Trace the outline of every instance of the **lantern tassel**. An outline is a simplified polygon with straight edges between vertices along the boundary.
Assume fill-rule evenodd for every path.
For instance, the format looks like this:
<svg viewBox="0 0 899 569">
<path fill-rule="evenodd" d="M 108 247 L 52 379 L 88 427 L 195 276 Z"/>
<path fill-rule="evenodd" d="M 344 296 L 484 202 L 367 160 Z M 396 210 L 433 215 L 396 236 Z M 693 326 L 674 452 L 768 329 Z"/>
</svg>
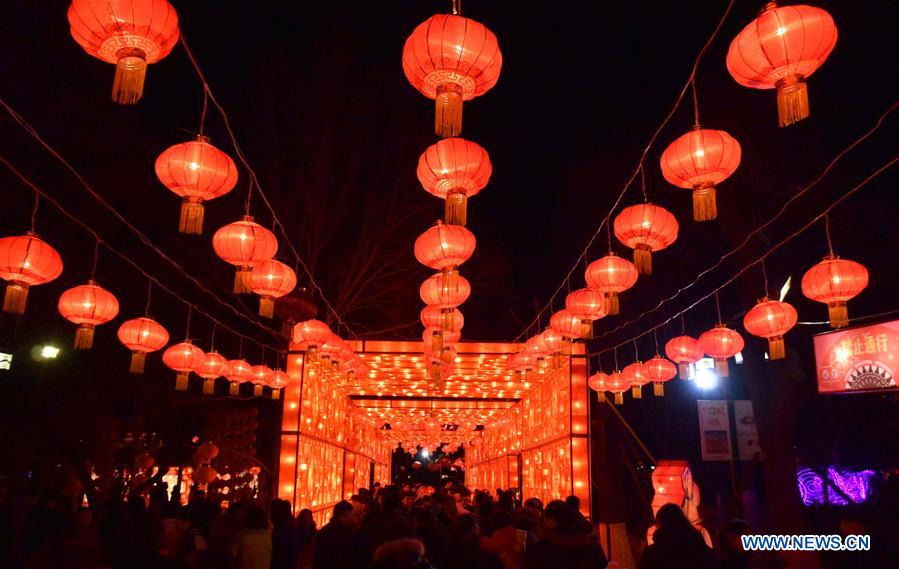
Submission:
<svg viewBox="0 0 899 569">
<path fill-rule="evenodd" d="M 594 338 L 594 330 L 593 321 L 588 319 L 581 319 L 581 332 L 580 337 L 586 340 L 590 340 Z"/>
<path fill-rule="evenodd" d="M 685 362 L 679 362 L 678 365 L 679 377 L 683 380 L 689 380 L 689 364 Z"/>
<path fill-rule="evenodd" d="M 716 219 L 717 215 L 716 190 L 714 186 L 708 186 L 700 188 L 694 190 L 692 194 L 693 198 L 694 221 L 708 221 Z"/>
<path fill-rule="evenodd" d="M 777 336 L 768 339 L 769 351 L 769 358 L 773 360 L 785 359 L 785 342 L 783 336 Z"/>
<path fill-rule="evenodd" d="M 658 397 L 663 397 L 665 389 L 664 388 L 664 384 L 662 383 L 654 383 L 653 394 Z"/>
<path fill-rule="evenodd" d="M 642 386 L 640 385 L 634 385 L 631 390 L 633 398 L 636 399 L 641 399 L 642 397 Z"/>
<path fill-rule="evenodd" d="M 442 332 L 434 331 L 431 336 L 431 351 L 435 353 L 439 353 L 444 348 L 443 336 Z"/>
<path fill-rule="evenodd" d="M 446 332 L 452 332 L 454 327 L 455 321 L 455 311 L 452 309 L 442 309 L 442 330 Z"/>
<path fill-rule="evenodd" d="M 606 296 L 607 314 L 612 315 L 616 315 L 620 313 L 620 302 L 617 293 L 609 292 Z"/>
<path fill-rule="evenodd" d="M 83 324 L 77 328 L 75 336 L 74 349 L 79 350 L 91 349 L 93 344 L 94 330 L 93 325 Z"/>
<path fill-rule="evenodd" d="M 721 378 L 729 378 L 729 367 L 727 358 L 715 358 L 715 370 L 717 375 Z"/>
<path fill-rule="evenodd" d="M 211 395 L 214 393 L 215 379 L 206 379 L 203 384 L 202 393 L 205 395 Z"/>
<path fill-rule="evenodd" d="M 179 372 L 176 374 L 176 378 L 175 389 L 178 391 L 186 391 L 188 387 L 189 372 Z"/>
<path fill-rule="evenodd" d="M 180 216 L 179 229 L 179 233 L 199 235 L 202 234 L 204 215 L 204 207 L 202 202 L 191 198 L 185 198 L 182 202 Z"/>
<path fill-rule="evenodd" d="M 273 389 L 271 393 L 271 399 L 276 400 L 280 399 L 280 397 L 281 389 Z"/>
<path fill-rule="evenodd" d="M 808 92 L 807 85 L 801 76 L 796 75 L 783 79 L 776 83 L 778 113 L 779 123 L 779 127 L 785 127 L 800 121 L 808 117 L 810 113 L 808 98 Z"/>
<path fill-rule="evenodd" d="M 146 352 L 134 351 L 132 354 L 130 366 L 129 371 L 134 374 L 143 374 L 145 369 Z"/>
<path fill-rule="evenodd" d="M 459 282 L 459 274 L 458 270 L 454 269 L 448 269 L 443 271 L 443 285 L 446 291 L 458 292 Z"/>
<path fill-rule="evenodd" d="M 274 299 L 267 297 L 260 297 L 259 308 L 259 315 L 263 317 L 269 318 L 273 318 L 274 314 Z"/>
<path fill-rule="evenodd" d="M 603 403 L 607 400 L 605 392 L 599 391 L 595 394 L 597 395 L 597 400 L 599 403 Z"/>
<path fill-rule="evenodd" d="M 463 97 L 461 86 L 451 83 L 438 86 L 436 90 L 435 103 L 435 131 L 438 137 L 445 138 L 460 136 L 462 129 Z"/>
<path fill-rule="evenodd" d="M 245 294 L 251 292 L 250 282 L 252 270 L 252 267 L 241 266 L 236 269 L 233 292 L 239 294 Z"/>
<path fill-rule="evenodd" d="M 145 54 L 142 50 L 134 48 L 123 48 L 117 54 L 117 62 L 114 82 L 112 90 L 112 100 L 120 104 L 127 105 L 138 103 L 142 95 L 147 67 L 147 63 L 145 59 Z"/>
<path fill-rule="evenodd" d="M 26 305 L 29 287 L 30 286 L 26 284 L 12 281 L 7 284 L 3 304 L 3 312 L 20 315 L 24 313 Z"/>
<path fill-rule="evenodd" d="M 639 274 L 646 275 L 652 275 L 652 267 L 651 248 L 644 244 L 638 244 L 634 250 L 634 262 Z"/>
<path fill-rule="evenodd" d="M 254 397 L 259 397 L 263 395 L 263 387 L 264 386 L 256 384 L 258 385 L 254 385 L 253 394 Z"/>
<path fill-rule="evenodd" d="M 235 396 L 239 395 L 239 391 L 240 387 L 238 382 L 231 382 L 229 386 L 229 394 L 233 396 Z"/>
<path fill-rule="evenodd" d="M 847 327 L 849 323 L 847 303 L 843 302 L 837 302 L 828 305 L 830 326 L 835 329 Z"/>
<path fill-rule="evenodd" d="M 465 194 L 460 192 L 448 193 L 445 202 L 445 223 L 451 225 L 456 225 L 465 226 L 467 222 L 467 198 Z"/>
<path fill-rule="evenodd" d="M 623 405 L 624 401 L 624 393 L 622 392 L 615 392 L 614 395 L 614 401 L 615 405 Z"/>
</svg>

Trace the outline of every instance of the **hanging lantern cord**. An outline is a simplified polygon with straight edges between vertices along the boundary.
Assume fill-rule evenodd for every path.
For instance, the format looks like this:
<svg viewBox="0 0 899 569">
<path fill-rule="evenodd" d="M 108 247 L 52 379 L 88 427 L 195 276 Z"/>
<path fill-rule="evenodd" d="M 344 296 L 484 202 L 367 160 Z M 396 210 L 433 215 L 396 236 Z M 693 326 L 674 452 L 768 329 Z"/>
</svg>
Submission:
<svg viewBox="0 0 899 569">
<path fill-rule="evenodd" d="M 700 126 L 698 95 L 697 91 L 695 73 L 695 69 L 693 76 L 691 80 L 694 110 L 694 122 L 696 127 Z"/>
<path fill-rule="evenodd" d="M 659 346 L 657 328 L 653 328 L 654 341 L 657 355 L 658 353 L 659 355 Z"/>
<path fill-rule="evenodd" d="M 682 312 L 680 316 L 681 326 L 681 334 L 685 336 L 685 324 L 684 313 Z"/>
<path fill-rule="evenodd" d="M 31 219 L 31 232 L 34 233 L 36 226 L 36 217 L 38 212 L 39 204 L 39 198 L 40 196 L 38 192 L 34 192 L 34 204 Z"/>
<path fill-rule="evenodd" d="M 243 351 L 242 353 L 243 347 L 243 336 L 239 336 L 239 343 L 238 358 L 241 359 L 243 358 Z"/>
<path fill-rule="evenodd" d="M 615 370 L 613 371 L 618 371 L 619 367 L 617 355 L 617 347 L 615 347 L 616 348 L 613 348 L 614 358 Z"/>
<path fill-rule="evenodd" d="M 644 202 L 644 203 L 648 203 L 648 196 L 646 186 L 646 182 L 645 167 L 641 164 L 640 168 L 641 180 L 641 186 Z"/>
<path fill-rule="evenodd" d="M 634 350 L 635 354 L 635 361 L 639 361 L 638 347 L 637 344 L 636 337 L 633 341 Z"/>
<path fill-rule="evenodd" d="M 147 290 L 145 310 L 144 313 L 149 315 L 151 300 L 152 286 L 153 282 L 152 280 L 148 280 L 148 285 Z"/>
<path fill-rule="evenodd" d="M 721 314 L 719 294 L 716 290 L 714 295 L 717 314 L 719 324 L 723 324 L 723 322 Z"/>
<path fill-rule="evenodd" d="M 95 242 L 93 261 L 92 267 L 90 275 L 90 280 L 92 281 L 94 280 L 98 265 L 100 241 L 98 237 Z"/>
<path fill-rule="evenodd" d="M 210 351 L 214 351 L 214 346 L 215 336 L 217 328 L 217 323 L 213 321 L 212 331 L 211 332 L 210 347 Z"/>
<path fill-rule="evenodd" d="M 204 81 L 203 88 L 203 102 L 199 126 L 198 135 L 203 136 L 204 134 L 205 122 L 208 109 L 208 100 L 209 96 L 208 91 L 208 87 Z"/>
<path fill-rule="evenodd" d="M 245 215 L 250 216 L 250 209 L 251 201 L 254 185 L 254 179 L 251 175 L 248 187 L 247 194 L 245 202 Z"/>
<path fill-rule="evenodd" d="M 606 227 L 607 237 L 609 253 L 612 254 L 612 246 L 611 229 L 610 216 L 605 219 L 604 223 L 605 223 Z"/>
<path fill-rule="evenodd" d="M 763 257 L 760 262 L 761 269 L 763 280 L 763 285 L 764 297 L 768 297 L 769 292 L 768 283 L 768 278 L 765 261 Z"/>
<path fill-rule="evenodd" d="M 834 256 L 830 230 L 829 214 L 825 213 L 824 218 L 824 222 L 826 239 L 829 253 L 830 256 Z"/>
<path fill-rule="evenodd" d="M 452 0 L 451 5 L 451 13 L 454 15 L 460 15 L 461 9 L 461 0 Z"/>
<path fill-rule="evenodd" d="M 185 340 L 189 340 L 190 336 L 190 330 L 192 314 L 193 306 L 188 303 L 188 310 L 187 314 L 186 321 Z"/>
</svg>

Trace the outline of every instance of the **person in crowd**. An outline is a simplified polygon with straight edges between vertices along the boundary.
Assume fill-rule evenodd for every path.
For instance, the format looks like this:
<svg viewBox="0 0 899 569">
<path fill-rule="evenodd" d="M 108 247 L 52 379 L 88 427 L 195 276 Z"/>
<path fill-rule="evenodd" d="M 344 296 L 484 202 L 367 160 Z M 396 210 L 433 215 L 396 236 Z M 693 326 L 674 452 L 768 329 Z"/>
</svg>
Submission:
<svg viewBox="0 0 899 569">
<path fill-rule="evenodd" d="M 414 537 L 414 530 L 406 517 L 402 508 L 399 489 L 394 486 L 387 486 L 380 492 L 380 507 L 381 511 L 368 517 L 360 532 L 356 560 L 357 566 L 364 567 L 371 562 L 374 551 L 383 543 L 400 539 Z"/>
<path fill-rule="evenodd" d="M 315 538 L 312 565 L 312 569 L 349 569 L 353 567 L 353 558 L 354 540 L 357 529 L 354 524 L 353 507 L 349 501 L 342 501 L 335 504 L 330 522 L 324 526 Z"/>
<path fill-rule="evenodd" d="M 581 502 L 579 497 L 571 495 L 565 498 L 565 502 L 571 509 L 573 513 L 575 526 L 579 534 L 585 535 L 594 531 L 593 525 L 586 518 L 581 511 Z"/>
<path fill-rule="evenodd" d="M 560 500 L 554 500 L 547 505 L 543 513 L 543 531 L 538 542 L 526 550 L 523 565 L 524 569 L 603 569 L 609 565 L 595 533 L 579 534 L 574 513 L 568 504 Z"/>
<path fill-rule="evenodd" d="M 433 569 L 433 566 L 426 557 L 425 546 L 421 541 L 413 538 L 404 538 L 397 540 L 389 541 L 379 546 L 374 553 L 371 569 Z"/>
<path fill-rule="evenodd" d="M 497 555 L 481 547 L 478 520 L 476 516 L 466 513 L 457 518 L 454 530 L 447 547 L 446 562 L 445 566 L 449 569 L 504 569 Z"/>
<path fill-rule="evenodd" d="M 239 534 L 233 549 L 235 564 L 237 569 L 269 569 L 272 561 L 272 537 L 268 530 L 268 522 L 266 512 L 260 507 L 255 504 L 246 509 L 244 528 Z"/>
<path fill-rule="evenodd" d="M 656 529 L 653 535 L 653 543 L 645 549 L 639 564 L 639 569 L 705 569 L 713 567 L 714 557 L 699 531 L 691 524 L 680 507 L 674 504 L 666 504 L 661 507 L 656 515 Z"/>
<path fill-rule="evenodd" d="M 272 525 L 272 550 L 271 569 L 296 569 L 300 549 L 297 524 L 292 515 L 290 502 L 282 499 L 276 499 L 271 502 L 270 511 L 270 518 Z"/>
<path fill-rule="evenodd" d="M 440 568 L 443 564 L 444 554 L 444 536 L 448 534 L 441 532 L 438 526 L 437 516 L 435 514 L 433 508 L 414 508 L 408 514 L 409 520 L 413 528 L 416 538 L 424 544 L 428 559 L 433 564 Z"/>
<path fill-rule="evenodd" d="M 318 532 L 316 524 L 311 510 L 304 508 L 297 515 L 296 523 L 297 533 L 298 557 L 298 565 L 299 569 L 307 569 L 311 567 L 313 550 L 313 542 Z"/>
<path fill-rule="evenodd" d="M 497 509 L 494 513 L 493 519 L 494 533 L 489 536 L 482 536 L 480 540 L 480 546 L 487 551 L 497 555 L 504 569 L 520 569 L 523 557 L 528 541 L 528 532 L 513 527 L 513 514 L 505 509 Z"/>
</svg>

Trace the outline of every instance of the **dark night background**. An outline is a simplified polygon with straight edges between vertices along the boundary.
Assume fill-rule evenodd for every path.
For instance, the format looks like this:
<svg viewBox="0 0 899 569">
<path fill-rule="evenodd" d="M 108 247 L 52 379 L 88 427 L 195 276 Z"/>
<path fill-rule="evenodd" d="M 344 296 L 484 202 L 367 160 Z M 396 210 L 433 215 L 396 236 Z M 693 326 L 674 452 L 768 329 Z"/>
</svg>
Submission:
<svg viewBox="0 0 899 569">
<path fill-rule="evenodd" d="M 433 104 L 408 85 L 399 62 L 404 40 L 415 25 L 450 2 L 413 1 L 285 3 L 174 1 L 183 31 L 283 223 L 329 299 L 360 336 L 412 339 L 420 334 L 418 284 L 428 273 L 412 258 L 412 240 L 442 213 L 442 204 L 421 189 L 415 176 L 418 155 L 432 142 Z M 495 170 L 490 185 L 469 203 L 469 227 L 479 239 L 476 254 L 462 269 L 472 283 L 463 340 L 511 340 L 524 329 L 557 286 L 608 211 L 653 130 L 668 111 L 727 2 L 511 2 L 466 0 L 462 14 L 487 24 L 498 36 L 505 62 L 497 87 L 465 107 L 464 135 L 487 148 Z M 690 193 L 668 186 L 657 169 L 660 151 L 693 124 L 689 95 L 647 158 L 649 198 L 673 211 L 682 224 L 677 243 L 654 257 L 654 273 L 622 296 L 622 315 L 600 321 L 591 351 L 607 348 L 655 325 L 704 295 L 897 154 L 898 113 L 893 113 L 878 132 L 841 161 L 826 178 L 742 251 L 673 302 L 636 324 L 613 331 L 694 278 L 819 174 L 836 153 L 865 131 L 897 98 L 896 3 L 885 1 L 815 2 L 834 16 L 841 37 L 826 64 L 808 81 L 812 117 L 787 129 L 777 128 L 775 94 L 739 87 L 723 64 L 729 41 L 763 4 L 739 0 L 697 72 L 702 124 L 730 132 L 743 146 L 742 166 L 718 189 L 719 219 L 702 225 L 691 221 Z M 69 38 L 65 2 L 15 1 L 0 8 L 2 96 L 81 172 L 92 186 L 192 274 L 247 314 L 255 314 L 255 302 L 230 295 L 232 269 L 213 254 L 209 239 L 216 228 L 241 216 L 247 176 L 230 194 L 207 205 L 205 235 L 197 238 L 177 234 L 178 199 L 158 183 L 151 166 L 165 147 L 189 139 L 198 127 L 202 88 L 181 46 L 148 71 L 144 97 L 136 107 L 119 107 L 108 99 L 114 68 L 88 56 Z M 172 379 L 155 357 L 143 378 L 126 374 L 127 354 L 114 338 L 119 321 L 143 311 L 146 279 L 102 249 L 97 279 L 120 297 L 121 317 L 98 330 L 95 350 L 80 355 L 68 350 L 72 328 L 54 309 L 60 291 L 88 279 L 93 243 L 89 236 L 44 202 L 36 229 L 62 254 L 66 270 L 56 282 L 32 290 L 24 321 L 0 320 L 0 343 L 16 353 L 15 370 L 0 382 L 2 425 L 28 425 L 54 413 L 31 405 L 89 405 L 79 418 L 85 425 L 111 415 L 129 425 L 161 406 L 174 405 Z M 823 464 L 837 446 L 861 453 L 857 460 L 884 464 L 897 460 L 894 395 L 816 397 L 811 377 L 811 335 L 826 327 L 802 326 L 788 336 L 788 361 L 759 364 L 763 341 L 747 337 L 746 362 L 730 385 L 709 397 L 753 397 L 760 420 L 778 418 L 762 428 L 762 440 L 779 441 L 773 461 L 801 455 Z M 86 194 L 77 181 L 3 113 L 1 154 L 75 214 L 189 301 L 258 341 L 277 343 L 277 337 L 232 314 L 177 273 Z M 850 317 L 897 310 L 897 199 L 895 167 L 835 209 L 830 220 L 836 253 L 869 266 L 870 287 L 850 304 Z M 675 384 L 664 401 L 627 402 L 624 412 L 659 457 L 697 457 L 695 390 Z M 805 321 L 824 321 L 826 308 L 803 298 L 798 287 L 803 272 L 827 252 L 820 223 L 769 257 L 768 272 L 775 291 L 790 274 L 794 285 L 788 297 Z M 33 194 L 3 168 L 2 235 L 27 231 Z M 760 273 L 753 269 L 721 293 L 724 317 L 735 325 L 762 292 Z M 185 313 L 183 305 L 157 289 L 152 311 L 180 339 Z M 39 367 L 27 361 L 31 346 L 50 339 L 65 347 L 60 360 Z M 687 331 L 696 335 L 713 324 L 713 305 L 707 300 L 687 315 Z M 234 155 L 220 116 L 210 108 L 206 129 L 217 146 Z M 210 321 L 195 314 L 192 335 L 207 349 Z M 223 330 L 216 339 L 221 351 L 235 356 L 239 342 Z M 257 199 L 252 211 L 264 226 L 272 221 Z M 605 236 L 589 250 L 590 260 L 606 254 Z M 247 341 L 243 354 L 256 364 L 261 348 Z M 680 331 L 675 324 L 660 330 L 660 342 Z M 633 186 L 622 203 L 639 202 L 639 187 Z M 640 340 L 640 352 L 651 356 L 652 336 Z M 578 267 L 570 287 L 585 286 Z M 552 309 L 564 306 L 564 286 Z"/>
</svg>

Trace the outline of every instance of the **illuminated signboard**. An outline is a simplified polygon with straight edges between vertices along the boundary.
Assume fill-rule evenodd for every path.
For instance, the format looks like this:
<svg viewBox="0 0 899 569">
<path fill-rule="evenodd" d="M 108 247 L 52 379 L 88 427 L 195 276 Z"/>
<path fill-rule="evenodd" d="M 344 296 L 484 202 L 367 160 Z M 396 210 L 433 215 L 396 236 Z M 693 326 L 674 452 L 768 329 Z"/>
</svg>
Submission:
<svg viewBox="0 0 899 569">
<path fill-rule="evenodd" d="M 819 393 L 840 393 L 873 391 L 889 389 L 897 389 L 896 374 L 899 369 L 899 320 L 821 334 L 814 337 L 814 342 L 818 389 Z"/>
</svg>

